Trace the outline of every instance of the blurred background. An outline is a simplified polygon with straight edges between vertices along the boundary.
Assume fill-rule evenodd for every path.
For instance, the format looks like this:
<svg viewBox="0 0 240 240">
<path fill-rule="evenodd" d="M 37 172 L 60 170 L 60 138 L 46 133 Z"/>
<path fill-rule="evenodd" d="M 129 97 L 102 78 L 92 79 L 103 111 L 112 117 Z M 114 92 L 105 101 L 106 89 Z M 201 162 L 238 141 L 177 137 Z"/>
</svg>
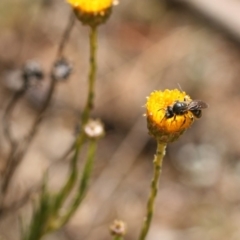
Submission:
<svg viewBox="0 0 240 240">
<path fill-rule="evenodd" d="M 211 106 L 203 112 L 203 116 L 176 143 L 168 144 L 153 221 L 148 240 L 240 240 L 240 126 L 239 121 L 240 107 L 240 18 L 238 13 L 240 9 L 240 2 L 236 0 L 193 0 L 163 1 L 159 0 L 127 1 L 122 0 L 113 10 L 112 16 L 107 23 L 99 28 L 98 63 L 95 106 L 92 116 L 102 120 L 106 128 L 106 135 L 99 144 L 91 186 L 84 202 L 69 223 L 61 230 L 45 237 L 44 239 L 77 240 L 97 240 L 110 239 L 109 226 L 114 219 L 121 219 L 127 223 L 127 240 L 137 239 L 145 212 L 152 172 L 152 161 L 156 146 L 155 141 L 148 135 L 143 107 L 147 96 L 154 90 L 174 89 L 180 87 L 194 99 L 201 99 Z M 58 189 L 67 175 L 69 160 L 58 160 L 73 142 L 76 132 L 77 123 L 86 99 L 89 51 L 88 38 L 89 29 L 76 22 L 63 54 L 73 65 L 73 73 L 68 80 L 58 83 L 53 99 L 38 133 L 13 177 L 4 203 L 7 207 L 41 182 L 44 172 L 49 168 L 49 184 L 52 189 Z M 46 76 L 51 70 L 60 40 L 68 21 L 71 10 L 66 2 L 58 0 L 0 0 L 0 116 L 3 117 L 7 105 L 19 84 L 17 75 L 19 70 L 29 60 L 37 61 L 42 67 Z M 12 113 L 10 118 L 13 134 L 16 139 L 21 140 L 27 132 L 46 94 L 49 84 L 49 78 L 45 77 L 41 82 L 29 88 Z M 23 205 L 0 218 L 0 239 L 12 240 L 19 239 L 18 217 L 19 213 L 27 223 L 33 201 L 36 197 L 34 192 L 29 200 L 25 201 Z M 0 170 L 3 174 L 9 149 L 1 125 L 0 130 Z M 84 161 L 84 153 L 79 160 L 79 169 Z"/>
</svg>

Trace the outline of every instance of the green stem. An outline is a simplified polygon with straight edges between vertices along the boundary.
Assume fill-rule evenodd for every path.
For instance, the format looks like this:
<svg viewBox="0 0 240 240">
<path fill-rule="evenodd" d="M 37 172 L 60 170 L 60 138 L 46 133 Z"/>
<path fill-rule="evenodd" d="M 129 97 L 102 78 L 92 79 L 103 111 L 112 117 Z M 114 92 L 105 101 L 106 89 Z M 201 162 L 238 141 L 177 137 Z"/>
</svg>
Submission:
<svg viewBox="0 0 240 240">
<path fill-rule="evenodd" d="M 96 151 L 97 144 L 96 140 L 91 140 L 90 143 L 89 149 L 88 151 L 87 160 L 84 167 L 82 176 L 79 184 L 79 188 L 75 198 L 70 206 L 70 208 L 66 215 L 64 215 L 61 219 L 59 223 L 58 228 L 62 226 L 66 223 L 68 222 L 68 221 L 72 216 L 75 212 L 85 196 L 89 182 L 93 166 L 94 160 L 95 155 Z"/>
<path fill-rule="evenodd" d="M 124 239 L 123 236 L 114 236 L 113 240 L 123 240 Z"/>
<path fill-rule="evenodd" d="M 163 158 L 165 154 L 165 152 L 166 144 L 162 143 L 158 143 L 157 145 L 157 149 L 156 154 L 154 158 L 153 165 L 154 163 L 154 173 L 153 178 L 151 184 L 151 189 L 147 205 L 147 213 L 145 218 L 143 224 L 139 238 L 139 240 L 145 240 L 145 239 L 150 227 L 152 218 L 154 211 L 154 204 L 155 200 L 158 190 L 159 180 L 162 169 Z"/>
<path fill-rule="evenodd" d="M 90 68 L 88 78 L 88 89 L 87 102 L 83 111 L 81 118 L 83 127 L 87 123 L 89 119 L 90 113 L 93 107 L 94 97 L 94 90 L 96 75 L 97 64 L 96 63 L 97 38 L 97 27 L 91 27 L 89 40 L 90 42 Z M 74 154 L 71 161 L 71 172 L 69 178 L 64 186 L 60 192 L 57 196 L 55 202 L 55 208 L 53 213 L 57 218 L 58 211 L 65 201 L 75 184 L 77 177 L 78 173 L 77 168 L 77 162 L 80 151 L 83 144 L 86 139 L 85 133 L 82 130 L 76 140 L 74 146 Z M 85 194 L 87 186 L 84 185 L 85 184 L 87 185 L 88 180 L 90 176 L 92 160 L 91 156 L 90 159 L 88 158 L 85 168 L 83 172 L 82 183 L 84 186 L 80 187 L 81 188 L 72 207 L 72 208 L 66 216 L 58 222 L 57 226 L 61 226 L 67 222 L 75 211 L 79 205 Z M 49 231 L 52 231 L 52 229 L 56 228 L 55 223 L 54 226 L 50 226 Z M 90 153 L 93 147 L 90 142 Z M 95 154 L 95 150 L 93 153 Z"/>
<path fill-rule="evenodd" d="M 77 179 L 78 173 L 77 167 L 77 163 L 79 152 L 85 140 L 85 134 L 83 133 L 76 139 L 75 146 L 75 151 L 71 161 L 71 172 L 69 177 L 67 181 L 59 193 L 57 194 L 54 206 L 54 214 L 57 214 L 59 209 L 60 209 L 65 201 L 69 195 L 74 186 Z"/>
<path fill-rule="evenodd" d="M 94 26 L 92 28 L 91 26 L 89 41 L 90 39 L 90 69 L 88 79 L 89 83 L 88 94 L 87 102 L 82 115 L 82 125 L 86 124 L 86 123 L 89 118 L 90 112 L 94 105 L 93 103 L 94 101 L 94 90 L 96 75 L 97 65 L 96 60 L 97 42 L 97 28 L 98 27 Z"/>
<path fill-rule="evenodd" d="M 83 111 L 82 118 L 82 126 L 86 124 L 89 118 L 90 112 L 93 107 L 94 97 L 94 90 L 96 75 L 97 64 L 96 63 L 97 38 L 97 28 L 95 27 L 91 27 L 89 41 L 90 39 L 90 69 L 88 79 L 89 86 L 88 87 L 87 103 Z M 85 135 L 82 131 L 76 140 L 74 150 L 74 155 L 71 162 L 72 166 L 71 176 L 70 177 L 66 184 L 63 188 L 58 198 L 57 199 L 57 207 L 59 206 L 60 207 L 72 189 L 75 183 L 77 175 L 77 169 L 76 165 L 80 150 L 83 144 L 85 139 Z"/>
</svg>

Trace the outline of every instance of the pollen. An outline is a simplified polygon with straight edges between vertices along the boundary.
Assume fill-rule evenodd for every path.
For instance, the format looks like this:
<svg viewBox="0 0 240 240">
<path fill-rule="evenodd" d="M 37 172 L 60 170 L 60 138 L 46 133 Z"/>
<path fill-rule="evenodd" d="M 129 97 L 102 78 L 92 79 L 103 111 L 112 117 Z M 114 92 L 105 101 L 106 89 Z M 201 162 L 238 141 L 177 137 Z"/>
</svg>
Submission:
<svg viewBox="0 0 240 240">
<path fill-rule="evenodd" d="M 68 2 L 73 8 L 76 15 L 83 24 L 88 25 L 95 26 L 100 24 L 106 21 L 110 15 L 112 6 L 116 3 L 112 0 L 67 0 Z"/>
<path fill-rule="evenodd" d="M 168 89 L 164 91 L 153 91 L 147 99 L 146 108 L 146 114 L 149 132 L 152 136 L 156 138 L 160 142 L 166 143 L 175 141 L 183 132 L 191 126 L 194 121 L 194 117 L 191 111 L 187 111 L 182 114 L 175 114 L 171 117 L 167 117 L 168 107 L 172 107 L 176 102 L 184 102 L 188 103 L 191 102 L 191 98 L 184 92 L 177 90 L 179 89 L 169 90 Z"/>
</svg>

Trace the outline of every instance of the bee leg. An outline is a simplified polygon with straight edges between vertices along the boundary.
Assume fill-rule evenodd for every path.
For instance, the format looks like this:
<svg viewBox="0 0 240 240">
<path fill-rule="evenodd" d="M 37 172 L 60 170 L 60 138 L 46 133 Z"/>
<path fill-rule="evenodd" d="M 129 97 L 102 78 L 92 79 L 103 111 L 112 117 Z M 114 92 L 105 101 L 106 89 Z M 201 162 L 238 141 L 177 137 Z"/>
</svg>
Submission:
<svg viewBox="0 0 240 240">
<path fill-rule="evenodd" d="M 166 114 L 166 113 L 165 114 L 160 123 L 162 123 L 162 122 L 166 117 L 167 119 Z M 167 109 L 162 108 L 157 111 L 164 110 L 166 112 L 166 110 Z"/>
<path fill-rule="evenodd" d="M 162 123 L 162 121 L 167 117 L 164 116 L 161 121 L 160 123 Z"/>
<path fill-rule="evenodd" d="M 173 118 L 172 123 L 175 121 L 176 121 L 176 119 L 177 115 L 175 114 Z"/>
<path fill-rule="evenodd" d="M 181 127 L 185 125 L 184 124 L 186 123 L 186 117 L 187 116 L 183 115 L 184 116 L 184 120 L 181 125 Z"/>
</svg>

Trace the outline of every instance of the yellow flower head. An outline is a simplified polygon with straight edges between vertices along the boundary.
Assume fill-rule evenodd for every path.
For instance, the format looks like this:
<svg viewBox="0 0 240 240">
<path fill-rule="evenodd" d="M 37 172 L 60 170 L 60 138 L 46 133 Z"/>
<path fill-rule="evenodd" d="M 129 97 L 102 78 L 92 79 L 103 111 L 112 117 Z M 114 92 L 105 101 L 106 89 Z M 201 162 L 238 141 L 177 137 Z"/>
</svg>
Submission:
<svg viewBox="0 0 240 240">
<path fill-rule="evenodd" d="M 191 111 L 184 111 L 184 113 L 178 114 L 174 114 L 172 117 L 169 113 L 169 108 L 171 109 L 176 102 L 184 102 L 187 104 L 191 102 L 191 98 L 184 92 L 174 89 L 175 90 L 156 91 L 152 92 L 147 99 L 146 108 L 146 113 L 149 132 L 151 135 L 157 139 L 157 141 L 165 143 L 171 142 L 177 140 L 180 135 L 188 128 L 190 127 L 194 120 L 194 116 Z"/>
<path fill-rule="evenodd" d="M 110 15 L 114 0 L 67 0 L 69 4 L 73 7 L 75 13 L 78 18 L 83 24 L 92 26 L 96 26 L 106 21 Z"/>
</svg>

